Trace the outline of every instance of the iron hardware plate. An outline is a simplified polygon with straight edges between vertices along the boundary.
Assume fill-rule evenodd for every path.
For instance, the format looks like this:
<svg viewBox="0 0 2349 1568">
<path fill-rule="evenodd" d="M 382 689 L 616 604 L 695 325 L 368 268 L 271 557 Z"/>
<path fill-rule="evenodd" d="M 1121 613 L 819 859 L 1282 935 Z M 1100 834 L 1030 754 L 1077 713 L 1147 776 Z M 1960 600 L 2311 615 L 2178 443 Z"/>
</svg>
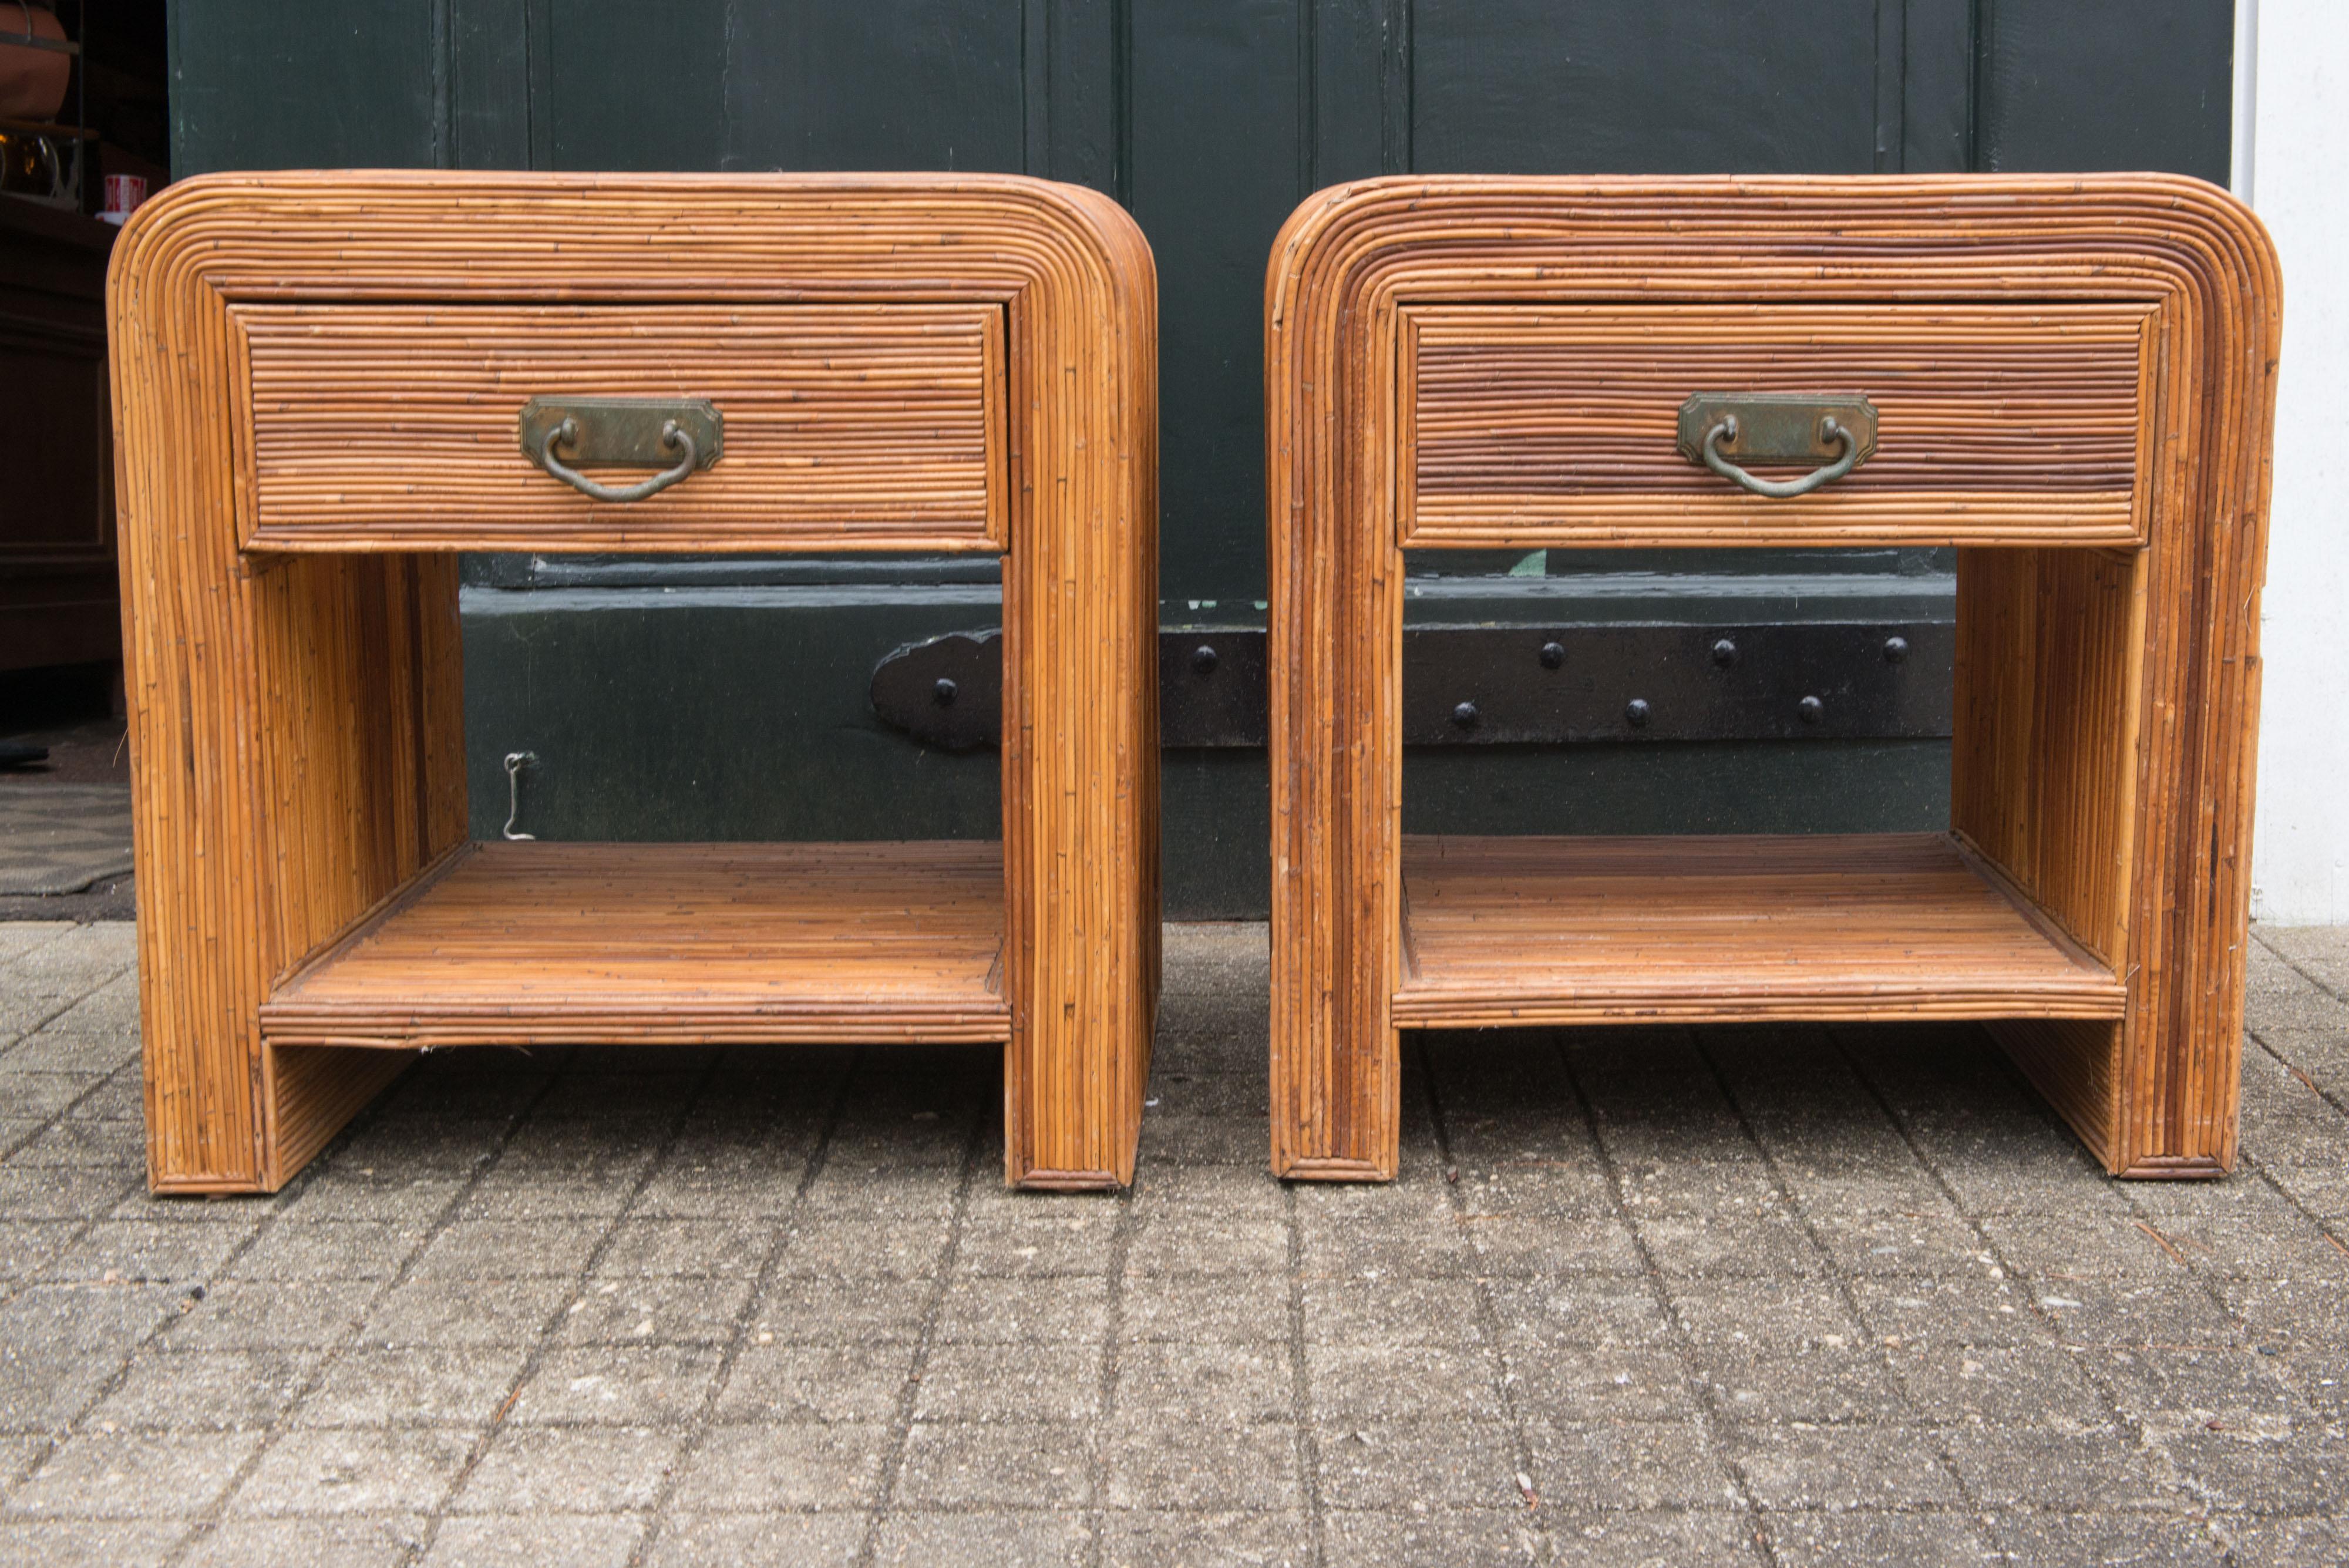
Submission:
<svg viewBox="0 0 2349 1568">
<path fill-rule="evenodd" d="M 902 648 L 880 660 L 874 670 L 869 690 L 873 708 L 883 722 L 924 743 L 955 753 L 999 744 L 1001 723 L 1001 633 L 992 630 L 978 634 L 953 633 Z"/>
<path fill-rule="evenodd" d="M 1247 747 L 1266 745 L 1268 732 L 1268 637 L 1255 628 L 1162 630 L 1159 640 L 1159 694 L 1162 743 L 1184 747 Z"/>
<path fill-rule="evenodd" d="M 1679 411 L 1677 450 L 1692 463 L 1702 465 L 1706 435 L 1723 420 L 1735 421 L 1735 434 L 1720 441 L 1717 451 L 1738 464 L 1826 464 L 1844 455 L 1842 441 L 1826 437 L 1824 421 L 1831 418 L 1857 445 L 1854 467 L 1872 455 L 1877 444 L 1878 410 L 1865 395 L 1857 393 L 1750 393 L 1699 392 L 1689 397 Z"/>
<path fill-rule="evenodd" d="M 1403 637 L 1402 741 L 1409 745 L 1927 739 L 1951 734 L 1954 625 L 1947 620 L 1407 628 Z M 875 666 L 869 691 L 878 718 L 926 744 L 959 752 L 997 745 L 1001 725 L 1001 650 L 999 632 L 947 636 L 898 649 Z M 1254 628 L 1162 630 L 1158 656 L 1162 743 L 1175 748 L 1263 746 L 1268 735 L 1267 634 Z"/>
<path fill-rule="evenodd" d="M 517 426 L 520 449 L 533 465 L 542 466 L 548 436 L 568 421 L 574 421 L 575 433 L 568 447 L 555 455 L 573 468 L 610 467 L 667 469 L 678 461 L 678 449 L 664 441 L 664 431 L 672 421 L 696 443 L 696 469 L 707 469 L 718 462 L 722 452 L 723 423 L 721 412 L 708 400 L 603 397 L 533 398 L 523 407 Z"/>
<path fill-rule="evenodd" d="M 1938 738 L 1952 733 L 1953 623 L 1905 621 L 1899 623 L 1794 622 L 1724 625 L 1595 625 L 1558 628 L 1406 628 L 1403 636 L 1402 739 L 1407 745 Z"/>
</svg>

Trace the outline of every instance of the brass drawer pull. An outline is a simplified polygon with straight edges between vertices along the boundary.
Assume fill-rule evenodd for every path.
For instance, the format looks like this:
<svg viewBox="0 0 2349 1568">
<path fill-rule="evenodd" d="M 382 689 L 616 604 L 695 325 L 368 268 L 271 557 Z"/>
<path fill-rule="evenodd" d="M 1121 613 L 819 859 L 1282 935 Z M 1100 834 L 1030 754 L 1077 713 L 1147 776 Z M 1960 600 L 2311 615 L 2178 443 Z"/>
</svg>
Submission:
<svg viewBox="0 0 2349 1568">
<path fill-rule="evenodd" d="M 722 416 L 708 400 L 616 399 L 531 400 L 519 416 L 519 441 L 525 455 L 534 463 L 597 502 L 619 504 L 645 499 L 717 462 L 722 452 Z M 590 465 L 638 465 L 667 462 L 662 471 L 636 483 L 618 486 L 602 484 L 578 471 Z M 570 453 L 568 462 L 556 454 L 558 445 Z"/>
<path fill-rule="evenodd" d="M 1801 496 L 1845 476 L 1873 452 L 1876 441 L 1877 410 L 1864 396 L 1853 394 L 1698 394 L 1691 396 L 1679 411 L 1679 447 L 1683 455 L 1755 494 L 1775 500 Z M 1781 482 L 1762 479 L 1724 454 L 1725 446 L 1748 462 L 1786 462 L 1822 459 L 1830 460 L 1800 479 Z"/>
</svg>

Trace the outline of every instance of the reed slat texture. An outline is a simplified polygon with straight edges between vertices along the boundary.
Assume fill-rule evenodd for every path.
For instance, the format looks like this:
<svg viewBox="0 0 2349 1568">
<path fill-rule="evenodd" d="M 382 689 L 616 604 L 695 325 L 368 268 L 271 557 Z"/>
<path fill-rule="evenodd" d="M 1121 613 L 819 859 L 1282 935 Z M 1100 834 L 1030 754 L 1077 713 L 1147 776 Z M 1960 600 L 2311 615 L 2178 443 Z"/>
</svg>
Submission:
<svg viewBox="0 0 2349 1568">
<path fill-rule="evenodd" d="M 1404 973 L 1392 1007 L 1398 1023 L 1428 1028 L 1667 1021 L 1971 1019 L 2014 1017 L 2118 1019 L 2127 991 L 2107 968 L 2048 939 L 1942 835 L 1824 835 L 1805 836 L 1635 837 L 1405 837 L 1402 851 Z"/>
<path fill-rule="evenodd" d="M 1763 961 L 1761 929 L 1810 927 L 1778 951 L 1789 970 L 1846 962 L 1850 984 L 1908 985 L 1910 1016 L 1983 1016 L 2110 1170 L 2135 1176 L 2218 1175 L 2234 1162 L 2261 581 L 2280 295 L 2274 254 L 2260 223 L 2222 191 L 2186 178 L 1389 179 L 1332 188 L 1304 202 L 1274 244 L 1266 298 L 1273 850 L 1272 1165 L 1285 1176 L 1386 1180 L 1396 1168 L 1399 1026 L 1505 1020 L 1527 996 L 1604 995 L 1610 1018 L 1688 995 L 1691 939 L 1642 948 L 1729 854 L 1779 865 L 1777 847 L 1642 846 L 1654 873 L 1588 897 L 1588 856 L 1634 851 L 1498 845 L 1445 847 L 1496 864 L 1465 882 L 1401 836 L 1402 545 L 1958 545 L 1959 676 L 1951 836 L 1932 852 L 1964 867 L 1894 879 L 1872 911 L 1892 929 L 1974 911 L 1992 922 L 1923 966 L 1837 933 L 1814 883 L 1737 884 L 1756 933 L 1718 956 L 1703 1017 L 1846 1017 L 1844 1000 L 1794 996 Z M 1843 482 L 1793 503 L 1750 498 L 1678 456 L 1672 416 L 1691 392 L 1867 392 L 1884 413 L 1876 457 Z"/>
<path fill-rule="evenodd" d="M 276 550 L 595 547 L 1000 549 L 1004 544 L 1002 316 L 1000 306 L 237 306 L 230 314 L 250 368 L 254 511 L 249 545 Z M 712 467 L 639 504 L 602 504 L 543 473 L 519 450 L 514 415 L 532 396 L 707 397 L 724 416 L 723 457 Z"/>
<path fill-rule="evenodd" d="M 865 844 L 488 844 L 462 849 L 371 920 L 274 989 L 261 1013 L 264 1038 L 274 1044 L 409 1046 L 502 1043 L 1005 1042 L 1010 1015 L 999 981 L 1004 912 L 1000 846 L 993 844 L 897 842 Z"/>
<path fill-rule="evenodd" d="M 1101 1187 L 1130 1181 L 1158 984 L 1155 279 L 1142 235 L 1113 202 L 1081 189 L 1010 177 L 440 174 L 227 174 L 183 182 L 136 214 L 115 250 L 109 290 L 133 761 L 150 1183 L 160 1191 L 264 1191 L 280 1186 L 409 1057 L 399 1038 L 954 1038 L 1005 1042 L 1008 1179 L 1029 1187 Z M 466 856 L 456 549 L 596 550 L 1002 549 L 1005 628 L 1002 845 L 877 851 L 663 847 L 645 865 L 616 846 L 497 846 Z M 710 395 L 728 414 L 726 458 L 636 511 L 589 503 L 521 457 L 513 423 L 533 394 Z M 513 907 L 515 929 L 569 930 L 567 956 L 509 946 L 506 969 L 484 959 L 500 906 L 565 877 L 595 917 Z M 640 872 L 697 917 L 663 919 L 612 896 L 614 879 Z M 713 953 L 698 933 L 716 929 L 778 966 L 765 990 Z M 928 928 L 918 961 L 878 939 L 889 909 Z M 969 885 L 979 855 L 1001 857 L 988 938 Z M 462 941 L 437 944 L 430 923 L 447 915 Z M 608 916 L 604 968 L 588 929 Z"/>
<path fill-rule="evenodd" d="M 2130 303 L 2055 306 L 1683 306 L 1558 309 L 1409 307 L 1402 312 L 1402 541 L 1408 547 L 1599 545 L 1629 529 L 1647 544 L 1714 544 L 1730 529 L 1758 542 L 1801 545 L 1857 532 L 1869 541 L 2044 538 L 2132 545 L 2142 535 L 2135 487 L 2140 440 L 2140 350 L 2151 309 Z M 1846 480 L 1794 502 L 1762 502 L 1682 459 L 1676 447 L 1678 409 L 1692 390 L 1812 391 L 1864 389 L 1879 411 L 1877 451 Z"/>
<path fill-rule="evenodd" d="M 2047 549 L 1960 551 L 1954 730 L 1962 740 L 1952 752 L 1951 816 L 1961 839 L 2012 877 L 2022 892 L 2075 940 L 2113 965 L 2127 951 L 2134 754 L 2139 740 L 2145 555 Z"/>
</svg>

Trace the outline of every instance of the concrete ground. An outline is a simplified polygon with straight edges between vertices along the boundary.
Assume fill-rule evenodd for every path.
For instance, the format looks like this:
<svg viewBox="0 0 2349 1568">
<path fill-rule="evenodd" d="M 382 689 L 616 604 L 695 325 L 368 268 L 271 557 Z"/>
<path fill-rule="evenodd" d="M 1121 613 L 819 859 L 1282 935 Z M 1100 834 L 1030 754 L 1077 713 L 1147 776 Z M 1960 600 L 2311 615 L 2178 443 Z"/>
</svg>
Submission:
<svg viewBox="0 0 2349 1568">
<path fill-rule="evenodd" d="M 60 1564 L 1194 1563 L 2340 1563 L 2349 1544 L 2349 931 L 2260 931 L 2245 1065 L 2242 1169 L 2215 1185 L 2117 1185 L 2101 1176 L 1975 1032 L 1965 1028 L 1625 1031 L 1435 1037 L 1408 1051 L 1404 1177 L 1387 1189 L 1283 1188 L 1264 1171 L 1266 934 L 1255 926 L 1175 929 L 1139 1185 L 1120 1198 L 1013 1197 L 999 1189 L 999 1079 L 985 1052 L 478 1050 L 430 1056 L 275 1199 L 154 1201 L 144 1194 L 130 926 L 0 924 L 0 1561 Z"/>
</svg>

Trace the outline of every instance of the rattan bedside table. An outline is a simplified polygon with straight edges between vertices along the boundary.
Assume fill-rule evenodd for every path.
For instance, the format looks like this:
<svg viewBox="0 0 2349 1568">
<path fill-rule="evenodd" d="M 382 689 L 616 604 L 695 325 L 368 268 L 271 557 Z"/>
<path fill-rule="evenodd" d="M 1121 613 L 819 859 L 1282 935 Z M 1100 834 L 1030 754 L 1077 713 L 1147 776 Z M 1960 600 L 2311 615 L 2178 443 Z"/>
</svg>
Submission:
<svg viewBox="0 0 2349 1568">
<path fill-rule="evenodd" d="M 274 1190 L 421 1047 L 492 1042 L 966 1042 L 1005 1049 L 1008 1179 L 1025 1187 L 1108 1187 L 1131 1179 L 1158 980 L 1154 275 L 1141 234 L 1115 204 L 1087 191 L 1019 178 L 293 173 L 195 179 L 141 208 L 117 247 L 111 282 L 150 1182 L 160 1192 Z M 1003 558 L 1002 843 L 616 846 L 466 842 L 456 551 L 988 552 Z"/>
<path fill-rule="evenodd" d="M 2113 1173 L 2215 1176 L 2234 1161 L 2268 458 L 2279 322 L 2277 263 L 2260 223 L 2223 192 L 2183 177 L 2073 178 L 1388 179 L 1328 190 L 1305 202 L 1275 243 L 1267 296 L 1273 853 L 1272 1166 L 1285 1177 L 1383 1180 L 1396 1170 L 1399 1029 L 1754 1020 L 1982 1019 Z M 1953 794 L 1947 834 L 1806 838 L 1405 838 L 1398 725 L 1405 548 L 1954 545 L 1959 554 Z"/>
</svg>

